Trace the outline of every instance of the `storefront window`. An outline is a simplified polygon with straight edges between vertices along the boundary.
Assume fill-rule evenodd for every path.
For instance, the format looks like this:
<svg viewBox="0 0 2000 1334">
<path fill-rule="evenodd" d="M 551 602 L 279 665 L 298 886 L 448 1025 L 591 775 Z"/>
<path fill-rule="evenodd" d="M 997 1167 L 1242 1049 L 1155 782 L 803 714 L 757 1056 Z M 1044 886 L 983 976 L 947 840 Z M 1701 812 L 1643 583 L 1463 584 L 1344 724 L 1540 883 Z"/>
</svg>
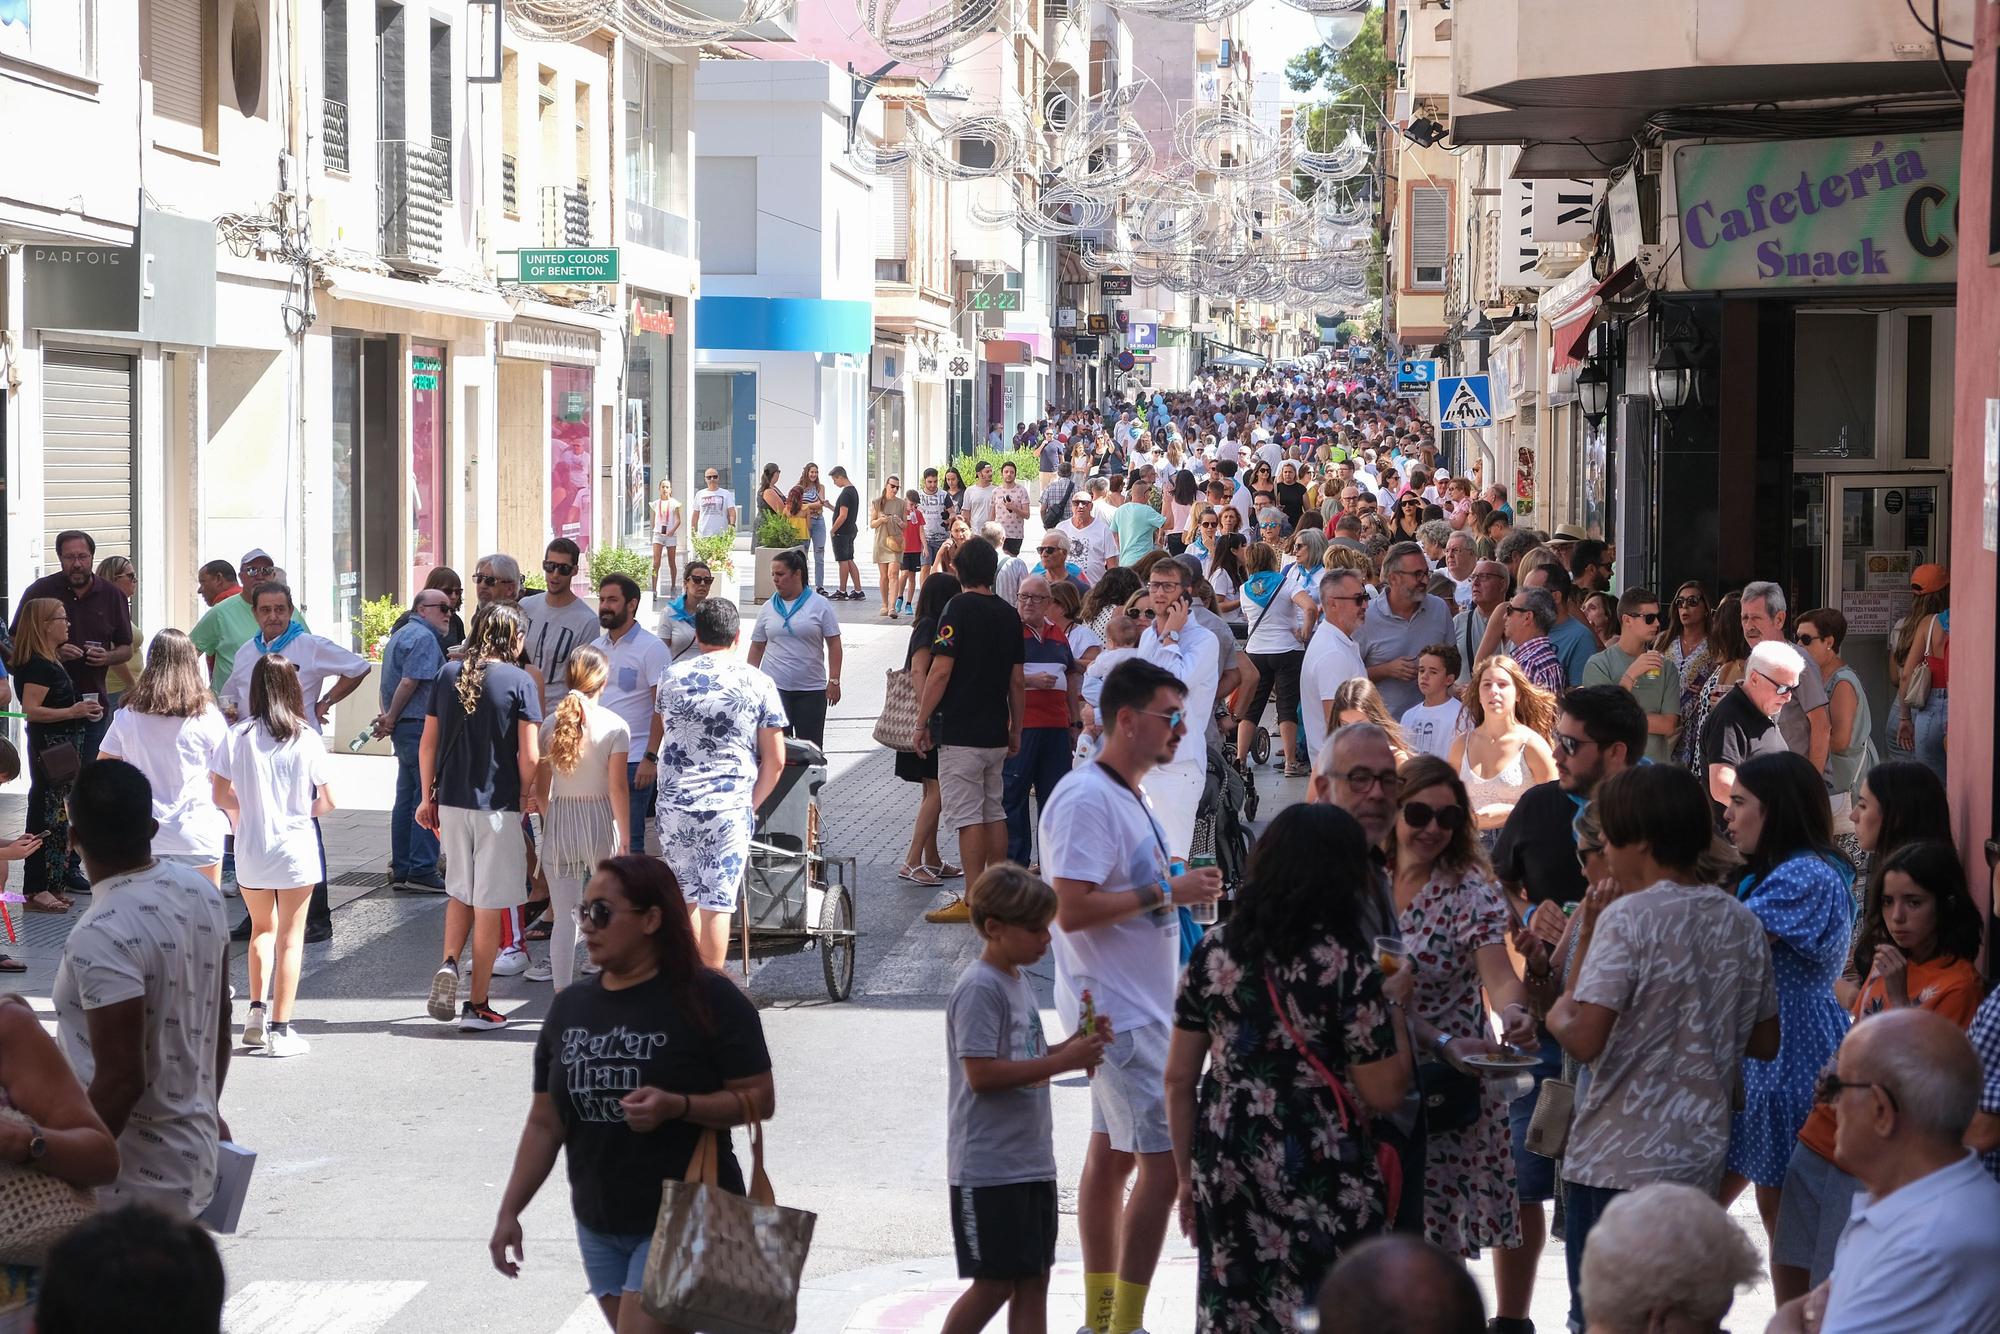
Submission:
<svg viewBox="0 0 2000 1334">
<path fill-rule="evenodd" d="M 588 367 L 550 366 L 550 462 L 551 534 L 568 538 L 587 550 L 592 539 L 592 455 L 591 408 L 593 373 Z"/>
<path fill-rule="evenodd" d="M 870 405 L 868 425 L 868 485 L 876 494 L 880 493 L 883 480 L 890 475 L 901 476 L 904 467 L 903 454 L 905 396 L 899 392 L 883 391 L 873 395 Z"/>
<path fill-rule="evenodd" d="M 1797 313 L 1794 367 L 1795 452 L 1797 458 L 1840 460 L 1873 460 L 1876 456 L 1876 409 L 1878 317 L 1874 313 L 1803 311 Z"/>
<path fill-rule="evenodd" d="M 360 573 L 358 536 L 355 520 L 357 469 L 356 441 L 359 428 L 361 403 L 360 382 L 361 340 L 350 336 L 336 336 L 333 340 L 330 435 L 332 484 L 330 530 L 335 599 L 335 625 L 351 625 L 358 610 Z"/>
<path fill-rule="evenodd" d="M 651 541 L 651 504 L 657 499 L 660 482 L 672 479 L 673 410 L 672 379 L 674 319 L 668 299 L 635 294 L 629 320 L 625 374 L 625 392 L 618 473 L 622 485 L 618 527 L 624 544 L 633 549 L 646 549 Z M 677 496 L 685 508 L 690 496 Z"/>
<path fill-rule="evenodd" d="M 625 180 L 627 200 L 667 210 L 672 187 L 672 64 L 653 58 L 628 42 L 625 48 L 624 77 L 625 125 Z"/>
<path fill-rule="evenodd" d="M 754 516 L 754 485 L 757 473 L 756 439 L 757 379 L 755 371 L 701 370 L 695 374 L 695 404 L 694 477 L 701 478 L 710 467 L 719 471 L 722 487 L 733 492 L 745 516 Z"/>
<path fill-rule="evenodd" d="M 443 562 L 443 500 L 445 369 L 444 349 L 438 345 L 413 344 L 411 360 L 411 428 L 410 557 L 413 576 L 410 587 L 420 587 L 432 568 Z"/>
</svg>

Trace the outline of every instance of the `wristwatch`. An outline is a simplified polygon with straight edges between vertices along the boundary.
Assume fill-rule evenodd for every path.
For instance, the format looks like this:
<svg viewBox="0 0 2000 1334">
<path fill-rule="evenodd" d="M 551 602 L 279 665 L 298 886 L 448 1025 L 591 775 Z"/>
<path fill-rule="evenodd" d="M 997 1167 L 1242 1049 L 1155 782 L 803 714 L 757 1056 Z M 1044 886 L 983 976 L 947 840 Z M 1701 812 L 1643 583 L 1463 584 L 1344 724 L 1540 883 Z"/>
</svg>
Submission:
<svg viewBox="0 0 2000 1334">
<path fill-rule="evenodd" d="M 643 754 L 643 761 L 657 763 L 659 757 L 657 752 L 649 750 Z"/>
<path fill-rule="evenodd" d="M 29 1121 L 30 1138 L 28 1145 L 28 1161 L 32 1163 L 41 1160 L 45 1155 L 47 1146 L 45 1138 L 41 1129 L 35 1122 Z"/>
<path fill-rule="evenodd" d="M 1452 1040 L 1452 1036 L 1446 1032 L 1440 1031 L 1434 1041 L 1437 1049 L 1441 1054 L 1447 1051 Z"/>
</svg>

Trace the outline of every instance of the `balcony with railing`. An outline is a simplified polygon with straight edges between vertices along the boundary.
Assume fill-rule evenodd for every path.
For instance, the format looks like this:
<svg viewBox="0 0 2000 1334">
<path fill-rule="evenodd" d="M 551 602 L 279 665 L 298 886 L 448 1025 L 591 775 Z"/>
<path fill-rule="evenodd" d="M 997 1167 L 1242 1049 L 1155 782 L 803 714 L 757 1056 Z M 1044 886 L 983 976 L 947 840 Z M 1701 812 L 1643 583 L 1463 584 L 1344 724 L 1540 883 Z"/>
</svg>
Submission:
<svg viewBox="0 0 2000 1334">
<path fill-rule="evenodd" d="M 503 154 L 501 158 L 501 192 L 503 208 L 507 214 L 518 217 L 519 209 L 519 194 L 518 165 L 515 156 L 511 154 Z"/>
<path fill-rule="evenodd" d="M 348 109 L 344 103 L 331 99 L 322 99 L 322 140 L 324 165 L 327 170 L 345 173 L 350 170 L 350 159 L 348 129 Z"/>
<path fill-rule="evenodd" d="M 432 135 L 430 141 L 431 149 L 442 165 L 442 198 L 449 201 L 453 196 L 453 163 L 452 142 L 449 136 Z"/>
<path fill-rule="evenodd" d="M 445 204 L 448 197 L 448 159 L 435 148 L 402 141 L 378 142 L 379 185 L 380 251 L 386 260 L 419 268 L 436 269 L 442 266 Z"/>
<path fill-rule="evenodd" d="M 589 246 L 591 233 L 590 205 L 587 183 L 579 182 L 575 189 L 558 186 L 548 186 L 543 188 L 543 245 L 554 248 L 573 248 Z"/>
</svg>

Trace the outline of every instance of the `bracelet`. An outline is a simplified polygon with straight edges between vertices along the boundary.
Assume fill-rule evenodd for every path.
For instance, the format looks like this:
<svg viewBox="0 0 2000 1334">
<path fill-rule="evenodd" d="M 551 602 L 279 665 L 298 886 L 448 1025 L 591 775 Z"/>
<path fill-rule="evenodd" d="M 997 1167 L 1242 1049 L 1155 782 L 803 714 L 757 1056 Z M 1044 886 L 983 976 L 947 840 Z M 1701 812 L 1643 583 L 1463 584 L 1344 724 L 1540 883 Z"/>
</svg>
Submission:
<svg viewBox="0 0 2000 1334">
<path fill-rule="evenodd" d="M 683 1104 L 682 1112 L 673 1119 L 676 1121 L 685 1121 L 691 1112 L 691 1097 L 682 1092 Z"/>
</svg>

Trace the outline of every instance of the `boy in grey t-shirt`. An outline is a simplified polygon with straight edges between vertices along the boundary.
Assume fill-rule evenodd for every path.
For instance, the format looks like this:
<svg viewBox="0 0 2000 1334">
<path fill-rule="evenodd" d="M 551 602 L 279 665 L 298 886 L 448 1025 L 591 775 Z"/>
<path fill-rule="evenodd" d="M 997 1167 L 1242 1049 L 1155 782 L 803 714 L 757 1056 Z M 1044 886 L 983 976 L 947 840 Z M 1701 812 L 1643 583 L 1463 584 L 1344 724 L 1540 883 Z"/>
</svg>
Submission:
<svg viewBox="0 0 2000 1334">
<path fill-rule="evenodd" d="M 972 1282 L 945 1320 L 946 1330 L 981 1330 L 1007 1303 L 1044 1313 L 1058 1227 L 1049 1079 L 1070 1070 L 1095 1070 L 1112 1035 L 1108 1019 L 1100 1018 L 1052 1048 L 1046 1044 L 1034 992 L 1020 970 L 1044 956 L 1057 903 L 1053 888 L 1016 865 L 1004 862 L 987 870 L 967 893 L 972 925 L 985 941 L 984 951 L 958 981 L 947 1006 L 948 1086 L 948 1169 L 952 1224 L 959 1274 Z"/>
</svg>

